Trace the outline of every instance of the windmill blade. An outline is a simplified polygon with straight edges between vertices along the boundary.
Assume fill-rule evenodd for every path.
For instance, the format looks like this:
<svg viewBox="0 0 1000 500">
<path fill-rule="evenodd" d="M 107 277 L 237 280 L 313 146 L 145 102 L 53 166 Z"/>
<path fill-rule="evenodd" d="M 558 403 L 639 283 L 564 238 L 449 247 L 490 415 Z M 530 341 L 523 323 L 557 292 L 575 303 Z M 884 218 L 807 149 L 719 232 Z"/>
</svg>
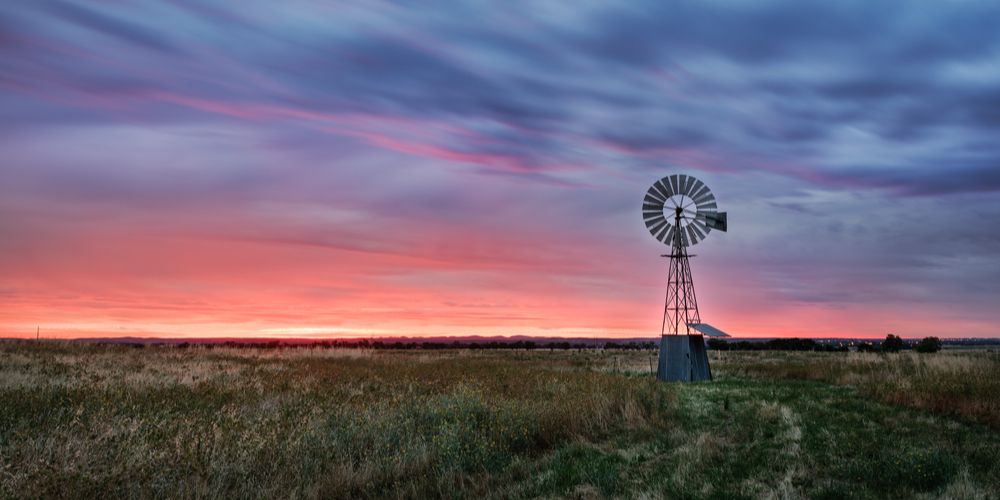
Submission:
<svg viewBox="0 0 1000 500">
<path fill-rule="evenodd" d="M 647 227 L 649 231 L 654 238 L 659 239 L 662 233 L 667 230 L 671 226 L 666 221 L 660 220 L 662 221 L 655 221 Z"/>
<path fill-rule="evenodd" d="M 655 215 L 648 216 L 644 218 L 644 223 L 649 227 L 661 221 L 666 222 L 666 218 L 659 214 L 653 214 Z"/>
<path fill-rule="evenodd" d="M 654 215 L 663 215 L 663 211 L 662 207 L 650 206 L 644 205 L 642 211 L 644 219 Z"/>
<path fill-rule="evenodd" d="M 662 209 L 665 204 L 665 200 L 656 200 L 652 195 L 648 195 L 644 199 L 642 204 L 644 209 L 648 208 L 653 209 Z"/>
<path fill-rule="evenodd" d="M 709 191 L 706 192 L 695 197 L 693 197 L 694 201 L 698 204 L 703 204 L 716 201 L 714 195 Z"/>
<path fill-rule="evenodd" d="M 669 184 L 671 187 L 673 195 L 679 193 L 678 180 L 678 175 L 674 174 L 674 175 L 669 176 Z"/>
<path fill-rule="evenodd" d="M 701 238 L 697 235 L 693 227 L 693 224 L 690 224 L 685 227 L 686 232 L 688 235 L 688 239 L 691 245 L 695 245 L 699 242 Z"/>
<path fill-rule="evenodd" d="M 660 220 L 665 220 L 661 213 L 651 213 L 647 214 L 643 214 L 644 221 L 648 224 L 655 221 Z"/>
<path fill-rule="evenodd" d="M 643 208 L 642 215 L 644 220 L 649 219 L 655 217 L 664 217 L 662 209 L 655 209 L 649 208 L 651 209 Z"/>
<path fill-rule="evenodd" d="M 701 222 L 697 220 L 694 224 L 697 230 L 702 232 L 702 239 L 705 239 L 711 231 L 711 228 L 708 227 Z"/>
<path fill-rule="evenodd" d="M 665 219 L 661 218 L 662 219 L 651 219 L 645 222 L 646 225 L 651 234 L 656 235 L 662 228 L 664 226 L 669 224 Z"/>
<path fill-rule="evenodd" d="M 711 194 L 710 190 L 709 190 L 708 186 L 698 181 L 701 185 L 695 188 L 692 193 L 691 198 L 697 202 L 699 199 L 703 199 L 706 194 Z"/>
<path fill-rule="evenodd" d="M 666 193 L 664 189 L 658 183 L 654 183 L 647 192 L 647 196 L 653 198 L 660 203 L 664 203 L 669 197 Z"/>
<path fill-rule="evenodd" d="M 703 204 L 697 205 L 698 211 L 708 211 L 713 212 L 717 210 L 717 205 L 713 197 L 712 201 L 707 202 L 703 202 Z"/>
<path fill-rule="evenodd" d="M 694 193 L 698 192 L 704 184 L 698 179 L 692 176 L 689 176 L 689 180 L 686 192 L 684 194 L 689 197 L 693 198 Z"/>
<path fill-rule="evenodd" d="M 658 181 L 654 185 L 663 195 L 665 200 L 669 198 L 674 195 L 674 190 L 670 186 L 669 182 L 667 178 L 663 178 Z"/>
<path fill-rule="evenodd" d="M 699 240 L 704 240 L 707 235 L 707 231 L 703 229 L 705 227 L 698 221 L 696 220 L 691 223 L 688 227 L 692 229 Z"/>
<path fill-rule="evenodd" d="M 697 182 L 699 182 L 696 178 L 692 176 L 688 176 L 688 180 L 687 184 L 685 188 L 685 193 L 689 198 L 695 190 L 695 186 Z"/>
<path fill-rule="evenodd" d="M 708 189 L 706 185 L 705 189 L 691 196 L 697 202 L 701 202 L 703 203 L 709 201 L 714 201 L 714 196 L 710 189 Z"/>
<path fill-rule="evenodd" d="M 658 213 L 662 214 L 664 208 L 663 204 L 655 203 L 643 203 L 642 207 L 642 211 L 645 215 L 647 212 L 654 213 Z"/>
<path fill-rule="evenodd" d="M 664 205 L 662 202 L 648 202 L 644 201 L 642 205 L 642 211 L 660 211 L 662 212 Z"/>
<path fill-rule="evenodd" d="M 653 236 L 663 243 L 670 245 L 675 233 L 675 229 L 672 225 L 668 224 L 665 226 L 665 230 L 661 230 L 659 234 Z"/>
</svg>

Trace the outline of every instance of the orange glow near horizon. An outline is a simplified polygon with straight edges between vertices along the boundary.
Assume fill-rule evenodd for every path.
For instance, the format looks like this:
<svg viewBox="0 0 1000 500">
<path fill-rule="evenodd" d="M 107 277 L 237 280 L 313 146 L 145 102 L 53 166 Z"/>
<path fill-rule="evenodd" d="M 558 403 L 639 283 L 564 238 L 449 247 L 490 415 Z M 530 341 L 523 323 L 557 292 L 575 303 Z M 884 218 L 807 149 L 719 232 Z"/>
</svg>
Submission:
<svg viewBox="0 0 1000 500">
<path fill-rule="evenodd" d="M 17 295 L 6 297 L 0 322 L 0 337 L 34 338 L 37 326 L 45 338 L 132 336 L 150 337 L 331 338 L 426 336 L 517 336 L 629 338 L 657 336 L 660 325 L 665 266 L 655 253 L 635 264 L 612 256 L 621 249 L 591 245 L 584 251 L 567 251 L 544 243 L 529 248 L 500 236 L 453 237 L 445 227 L 424 231 L 421 240 L 409 241 L 404 252 L 369 240 L 358 246 L 328 244 L 293 238 L 256 238 L 252 229 L 242 236 L 213 237 L 222 228 L 209 220 L 196 230 L 170 229 L 165 222 L 151 232 L 126 221 L 119 227 L 107 224 L 34 233 L 34 243 L 22 248 L 22 260 L 3 269 L 5 281 L 17 284 Z M 710 275 L 696 258 L 693 264 L 704 320 L 739 337 L 882 337 L 887 331 L 912 336 L 929 335 L 952 336 L 931 326 L 934 312 L 909 316 L 909 322 L 888 324 L 883 319 L 898 313 L 888 310 L 883 317 L 865 308 L 846 309 L 813 304 L 785 304 L 726 285 L 752 280 L 738 272 Z M 651 248 L 647 244 L 629 253 L 636 257 Z"/>
</svg>

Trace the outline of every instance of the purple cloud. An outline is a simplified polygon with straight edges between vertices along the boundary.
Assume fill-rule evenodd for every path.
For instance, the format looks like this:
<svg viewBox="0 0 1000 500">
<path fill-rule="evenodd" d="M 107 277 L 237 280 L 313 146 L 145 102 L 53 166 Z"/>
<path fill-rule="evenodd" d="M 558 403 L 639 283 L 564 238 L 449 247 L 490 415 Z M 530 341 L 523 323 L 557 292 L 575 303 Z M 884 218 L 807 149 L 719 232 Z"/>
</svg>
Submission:
<svg viewBox="0 0 1000 500">
<path fill-rule="evenodd" d="M 321 5 L 292 3 L 279 11 L 267 2 L 173 2 L 107 6 L 66 0 L 0 4 L 0 143 L 6 156 L 0 167 L 0 229 L 32 239 L 32 229 L 19 221 L 135 214 L 137 225 L 175 212 L 184 225 L 203 231 L 197 211 L 228 214 L 254 232 L 213 226 L 219 237 L 299 242 L 341 248 L 347 238 L 370 239 L 397 249 L 449 227 L 455 239 L 493 233 L 497 241 L 541 239 L 540 249 L 577 248 L 580 261 L 610 262 L 615 253 L 634 263 L 618 268 L 623 280 L 602 291 L 610 296 L 652 293 L 660 286 L 642 256 L 655 253 L 638 217 L 638 200 L 648 184 L 663 174 L 685 170 L 706 179 L 730 210 L 735 233 L 714 239 L 701 251 L 705 267 L 746 266 L 733 286 L 783 302 L 851 306 L 878 296 L 901 306 L 937 308 L 932 290 L 950 290 L 949 309 L 982 318 L 978 332 L 999 318 L 973 308 L 998 298 L 995 221 L 1000 187 L 1000 71 L 998 67 L 1000 6 L 990 2 L 915 4 L 907 2 L 709 2 L 486 5 L 424 4 L 419 10 L 391 3 Z M 9 266 L 23 255 L 0 242 L 0 263 Z M 729 291 L 726 307 L 748 299 Z M 323 234 L 324 223 L 352 229 Z M 607 280 L 607 270 L 594 270 L 594 279 Z M 539 267 L 524 264 L 526 278 Z M 363 220 L 340 220 L 347 212 Z"/>
</svg>

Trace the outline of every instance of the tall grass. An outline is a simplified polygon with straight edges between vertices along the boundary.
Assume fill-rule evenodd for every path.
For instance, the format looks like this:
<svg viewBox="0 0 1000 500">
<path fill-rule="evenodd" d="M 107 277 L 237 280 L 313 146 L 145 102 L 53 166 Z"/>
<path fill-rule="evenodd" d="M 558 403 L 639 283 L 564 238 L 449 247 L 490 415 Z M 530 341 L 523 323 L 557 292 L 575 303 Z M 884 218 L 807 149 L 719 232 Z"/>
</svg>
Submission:
<svg viewBox="0 0 1000 500">
<path fill-rule="evenodd" d="M 922 355 L 742 352 L 713 353 L 714 383 L 658 384 L 650 374 L 654 353 L 610 351 L 378 351 L 322 349 L 203 349 L 109 347 L 52 343 L 0 343 L 0 498 L 13 497 L 489 497 L 787 497 L 868 498 L 930 496 L 990 498 L 999 486 L 1000 432 L 876 401 L 881 400 L 995 424 L 998 355 L 984 351 Z"/>
<path fill-rule="evenodd" d="M 884 354 L 870 353 L 768 352 L 714 352 L 713 363 L 726 373 L 760 377 L 816 380 L 857 387 L 862 393 L 886 402 L 928 410 L 936 413 L 958 417 L 1000 428 L 1000 352 L 985 350 L 960 350 L 926 354 L 910 352 Z"/>
<path fill-rule="evenodd" d="M 627 377 L 579 366 L 571 357 L 552 358 L 529 354 L 452 352 L 429 356 L 416 353 L 324 350 L 251 350 L 146 348 L 0 343 L 0 496 L 155 496 L 467 496 L 494 492 L 512 479 L 531 473 L 533 458 L 569 440 L 601 440 L 614 433 L 646 433 L 663 426 L 676 399 L 674 389 L 647 378 Z"/>
</svg>

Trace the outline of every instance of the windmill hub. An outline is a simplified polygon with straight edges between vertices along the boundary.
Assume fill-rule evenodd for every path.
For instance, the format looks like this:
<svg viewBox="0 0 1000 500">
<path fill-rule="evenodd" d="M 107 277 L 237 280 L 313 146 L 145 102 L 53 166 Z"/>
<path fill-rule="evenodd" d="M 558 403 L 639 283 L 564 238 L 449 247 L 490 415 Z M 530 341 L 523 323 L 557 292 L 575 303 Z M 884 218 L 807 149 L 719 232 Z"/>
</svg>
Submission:
<svg viewBox="0 0 1000 500">
<path fill-rule="evenodd" d="M 712 379 L 702 334 L 713 336 L 728 336 L 721 331 L 701 322 L 689 261 L 687 247 L 704 240 L 712 230 L 727 231 L 727 212 L 719 212 L 714 195 L 704 183 L 692 176 L 675 174 L 662 178 L 651 186 L 644 197 L 642 211 L 646 227 L 657 240 L 671 247 L 668 275 L 668 282 L 661 334 L 660 360 L 657 377 L 661 380 L 682 381 Z"/>
<path fill-rule="evenodd" d="M 697 206 L 692 199 L 684 195 L 674 195 L 669 199 L 664 201 L 663 212 L 664 217 L 674 221 L 680 215 L 681 226 L 687 226 L 692 220 L 696 212 L 692 209 Z"/>
</svg>

